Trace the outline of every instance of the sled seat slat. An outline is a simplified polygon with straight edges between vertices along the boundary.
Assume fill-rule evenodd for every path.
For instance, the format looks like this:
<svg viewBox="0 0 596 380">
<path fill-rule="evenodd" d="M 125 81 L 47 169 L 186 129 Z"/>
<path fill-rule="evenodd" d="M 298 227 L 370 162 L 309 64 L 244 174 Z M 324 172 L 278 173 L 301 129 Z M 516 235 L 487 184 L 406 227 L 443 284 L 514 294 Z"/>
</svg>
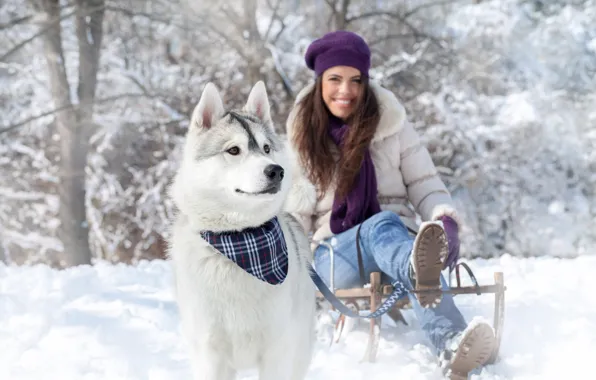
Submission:
<svg viewBox="0 0 596 380">
<path fill-rule="evenodd" d="M 447 293 L 456 295 L 459 294 L 475 294 L 479 292 L 483 294 L 486 293 L 498 293 L 505 290 L 503 286 L 498 284 L 493 285 L 482 285 L 478 287 L 471 286 L 461 287 L 453 287 L 449 289 L 441 290 L 413 290 L 410 292 L 419 294 L 422 293 Z M 371 295 L 371 287 L 361 287 L 363 288 L 336 289 L 334 293 L 338 298 L 347 298 L 368 299 Z M 393 289 L 392 285 L 384 285 L 381 292 L 382 296 L 387 296 L 391 294 Z M 317 298 L 324 299 L 324 296 L 317 290 Z"/>
</svg>

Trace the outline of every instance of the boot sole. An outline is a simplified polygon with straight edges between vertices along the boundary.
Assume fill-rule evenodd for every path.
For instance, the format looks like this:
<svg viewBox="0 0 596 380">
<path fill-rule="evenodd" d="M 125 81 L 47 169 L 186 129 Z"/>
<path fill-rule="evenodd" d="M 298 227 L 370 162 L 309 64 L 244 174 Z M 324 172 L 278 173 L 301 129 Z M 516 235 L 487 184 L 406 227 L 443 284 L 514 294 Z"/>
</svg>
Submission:
<svg viewBox="0 0 596 380">
<path fill-rule="evenodd" d="M 414 252 L 416 252 L 413 264 L 416 278 L 415 290 L 437 290 L 441 288 L 440 278 L 443 267 L 443 259 L 448 255 L 448 242 L 444 231 L 439 225 L 433 224 L 428 224 L 422 228 L 415 240 L 414 245 Z M 436 307 L 440 302 L 442 297 L 442 293 L 419 293 L 417 296 L 419 302 L 423 308 Z"/>
<path fill-rule="evenodd" d="M 448 379 L 453 380 L 467 380 L 470 371 L 486 364 L 492 353 L 495 343 L 495 338 L 491 327 L 486 324 L 479 324 L 465 333 L 453 358 L 448 370 Z"/>
</svg>

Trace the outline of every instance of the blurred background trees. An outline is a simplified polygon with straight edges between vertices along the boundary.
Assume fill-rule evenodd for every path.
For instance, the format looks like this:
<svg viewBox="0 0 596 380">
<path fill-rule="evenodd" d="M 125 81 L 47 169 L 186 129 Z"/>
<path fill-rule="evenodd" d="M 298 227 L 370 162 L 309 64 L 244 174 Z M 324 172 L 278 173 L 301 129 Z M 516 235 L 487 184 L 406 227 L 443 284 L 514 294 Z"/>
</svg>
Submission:
<svg viewBox="0 0 596 380">
<path fill-rule="evenodd" d="M 372 77 L 400 97 L 465 217 L 461 253 L 468 257 L 489 257 L 503 254 L 573 256 L 595 251 L 596 132 L 596 0 L 372 0 L 227 0 L 223 1 L 163 0 L 27 0 L 4 0 L 0 7 L 0 261 L 17 264 L 42 262 L 61 268 L 98 259 L 130 263 L 143 259 L 163 258 L 169 220 L 174 210 L 164 195 L 174 172 L 187 123 L 204 85 L 210 80 L 218 86 L 228 107 L 241 106 L 255 81 L 265 80 L 277 129 L 284 134 L 286 116 L 298 91 L 314 77 L 302 62 L 305 49 L 311 41 L 334 29 L 348 29 L 364 35 L 373 53 Z"/>
</svg>

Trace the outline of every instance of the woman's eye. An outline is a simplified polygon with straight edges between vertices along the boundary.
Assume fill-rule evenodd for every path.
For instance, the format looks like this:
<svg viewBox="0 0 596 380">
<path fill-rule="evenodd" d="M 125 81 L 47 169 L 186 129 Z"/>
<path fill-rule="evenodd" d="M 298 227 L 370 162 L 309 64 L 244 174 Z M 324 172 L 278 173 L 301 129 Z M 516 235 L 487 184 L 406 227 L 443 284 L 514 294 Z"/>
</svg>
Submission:
<svg viewBox="0 0 596 380">
<path fill-rule="evenodd" d="M 265 153 L 268 154 L 270 153 L 270 146 L 268 145 L 264 145 L 264 149 L 263 147 Z"/>
<path fill-rule="evenodd" d="M 236 146 L 233 147 L 228 149 L 227 152 L 228 153 L 235 156 L 236 154 L 237 156 L 240 152 L 240 149 Z"/>
</svg>

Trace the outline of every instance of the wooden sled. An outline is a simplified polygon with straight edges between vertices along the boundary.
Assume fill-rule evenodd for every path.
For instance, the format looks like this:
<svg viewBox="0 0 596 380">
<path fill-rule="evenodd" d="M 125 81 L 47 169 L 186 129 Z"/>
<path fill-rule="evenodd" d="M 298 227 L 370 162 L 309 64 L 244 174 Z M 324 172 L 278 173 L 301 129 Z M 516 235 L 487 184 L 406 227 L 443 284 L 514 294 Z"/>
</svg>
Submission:
<svg viewBox="0 0 596 380">
<path fill-rule="evenodd" d="M 494 283 L 489 285 L 479 285 L 469 266 L 464 263 L 460 263 L 455 267 L 456 281 L 457 286 L 444 290 L 429 290 L 411 291 L 415 293 L 449 293 L 454 296 L 462 294 L 495 294 L 493 329 L 495 333 L 496 343 L 488 364 L 494 363 L 497 359 L 499 352 L 502 337 L 504 321 L 504 296 L 506 288 L 504 284 L 504 277 L 502 272 L 494 272 Z M 334 259 L 333 248 L 329 245 L 322 243 L 330 249 L 331 259 L 331 266 L 330 289 L 336 297 L 346 304 L 350 305 L 358 311 L 358 301 L 367 301 L 371 312 L 376 310 L 381 304 L 384 299 L 392 293 L 394 286 L 382 284 L 380 272 L 374 272 L 370 274 L 370 282 L 363 287 L 346 289 L 334 289 L 333 278 Z M 371 318 L 368 342 L 362 362 L 375 362 L 376 358 L 381 329 L 381 318 Z M 400 300 L 387 314 L 396 322 L 406 323 L 400 310 L 412 307 L 407 297 Z M 460 267 L 464 267 L 473 282 L 473 286 L 461 286 Z M 337 320 L 335 328 L 336 337 L 340 336 L 344 326 L 346 317 L 342 314 Z M 321 292 L 317 290 L 317 299 L 326 300 Z"/>
</svg>

